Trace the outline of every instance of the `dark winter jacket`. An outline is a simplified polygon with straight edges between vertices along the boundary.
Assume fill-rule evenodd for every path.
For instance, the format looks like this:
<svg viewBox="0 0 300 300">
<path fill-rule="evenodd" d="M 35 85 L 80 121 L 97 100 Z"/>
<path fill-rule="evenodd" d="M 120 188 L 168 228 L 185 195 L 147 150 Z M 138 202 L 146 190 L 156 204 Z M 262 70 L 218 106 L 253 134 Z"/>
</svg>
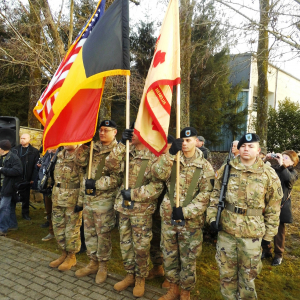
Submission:
<svg viewBox="0 0 300 300">
<path fill-rule="evenodd" d="M 293 221 L 292 215 L 291 198 L 291 192 L 294 184 L 298 178 L 298 175 L 295 169 L 292 167 L 285 168 L 282 164 L 282 166 L 276 165 L 277 166 L 273 166 L 281 182 L 283 192 L 283 196 L 281 204 L 282 206 L 280 216 L 280 222 L 283 223 L 292 223 Z"/>
<path fill-rule="evenodd" d="M 24 179 L 29 182 L 35 180 L 35 179 L 38 175 L 38 171 L 36 167 L 39 157 L 39 150 L 35 148 L 31 145 L 29 143 L 29 146 L 22 151 L 22 145 L 20 145 L 12 149 L 12 153 L 13 152 L 18 155 L 22 163 L 23 169 L 23 179 Z"/>
<path fill-rule="evenodd" d="M 209 149 L 204 146 L 199 147 L 197 148 L 200 149 L 203 153 L 204 158 L 207 159 L 208 159 L 210 151 L 209 150 Z"/>
<path fill-rule="evenodd" d="M 4 157 L 0 157 L 0 159 L 2 163 L 2 167 L 0 171 L 0 175 L 3 179 L 4 176 L 3 182 L 1 179 L 2 184 L 1 189 L 1 196 L 12 196 L 13 192 L 14 192 L 13 187 L 15 183 L 20 181 L 22 178 L 23 171 L 22 164 L 18 156 L 10 151 Z"/>
</svg>

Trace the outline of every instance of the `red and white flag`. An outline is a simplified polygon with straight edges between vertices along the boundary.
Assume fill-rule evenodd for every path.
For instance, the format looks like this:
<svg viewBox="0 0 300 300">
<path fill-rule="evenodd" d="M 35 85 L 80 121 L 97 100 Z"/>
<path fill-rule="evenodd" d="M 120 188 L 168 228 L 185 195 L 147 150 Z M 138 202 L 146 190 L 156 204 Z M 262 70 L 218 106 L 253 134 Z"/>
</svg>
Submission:
<svg viewBox="0 0 300 300">
<path fill-rule="evenodd" d="M 155 50 L 150 68 L 146 79 L 143 93 L 136 121 L 134 131 L 144 145 L 157 156 L 161 154 L 167 146 L 167 137 L 169 128 L 172 98 L 173 86 L 180 83 L 180 46 L 179 23 L 179 15 L 178 0 L 171 0 L 168 6 L 165 18 L 163 22 L 159 36 L 157 40 Z"/>
</svg>

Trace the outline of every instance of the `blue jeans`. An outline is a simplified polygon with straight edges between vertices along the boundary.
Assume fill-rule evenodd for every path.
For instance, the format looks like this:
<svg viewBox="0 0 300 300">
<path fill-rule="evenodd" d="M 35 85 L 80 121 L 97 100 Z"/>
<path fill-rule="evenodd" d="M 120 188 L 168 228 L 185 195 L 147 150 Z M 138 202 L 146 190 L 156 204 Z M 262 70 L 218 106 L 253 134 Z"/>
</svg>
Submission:
<svg viewBox="0 0 300 300">
<path fill-rule="evenodd" d="M 16 204 L 11 201 L 12 197 L 10 196 L 3 196 L 2 198 L 1 196 L 0 207 L 0 231 L 4 233 L 7 233 L 8 228 L 14 228 L 18 227 L 17 219 L 16 216 L 15 212 Z"/>
</svg>

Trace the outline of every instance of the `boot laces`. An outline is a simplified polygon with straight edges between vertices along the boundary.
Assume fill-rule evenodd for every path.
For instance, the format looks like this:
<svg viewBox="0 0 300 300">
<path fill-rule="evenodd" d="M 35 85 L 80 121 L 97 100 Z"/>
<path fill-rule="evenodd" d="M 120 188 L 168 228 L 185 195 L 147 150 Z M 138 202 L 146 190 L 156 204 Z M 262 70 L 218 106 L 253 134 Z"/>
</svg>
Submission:
<svg viewBox="0 0 300 300">
<path fill-rule="evenodd" d="M 108 270 L 107 269 L 107 267 L 105 262 L 100 262 L 99 267 L 100 272 Z"/>
</svg>

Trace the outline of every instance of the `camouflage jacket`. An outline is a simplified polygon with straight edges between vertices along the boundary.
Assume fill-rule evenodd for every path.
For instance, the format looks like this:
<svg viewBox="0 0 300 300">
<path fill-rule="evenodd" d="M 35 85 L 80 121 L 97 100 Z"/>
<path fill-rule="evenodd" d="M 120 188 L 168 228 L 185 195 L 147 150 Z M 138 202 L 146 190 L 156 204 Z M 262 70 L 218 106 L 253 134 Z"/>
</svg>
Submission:
<svg viewBox="0 0 300 300">
<path fill-rule="evenodd" d="M 277 233 L 279 223 L 280 205 L 281 199 L 283 194 L 280 181 L 275 171 L 269 166 L 264 164 L 259 157 L 253 166 L 247 167 L 241 163 L 240 156 L 230 161 L 231 168 L 226 194 L 226 202 L 233 204 L 238 207 L 245 209 L 261 209 L 265 212 L 260 216 L 245 216 L 241 214 L 237 214 L 225 209 L 222 212 L 220 221 L 224 231 L 237 237 L 250 238 L 258 238 L 262 237 L 269 242 Z M 210 205 L 207 211 L 207 221 L 210 222 L 216 220 L 217 210 L 222 183 L 222 179 L 225 166 L 222 166 L 216 173 L 215 185 L 210 200 Z"/>
<path fill-rule="evenodd" d="M 180 189 L 179 202 L 180 206 L 182 206 L 186 198 L 187 192 L 193 178 L 196 168 L 200 168 L 200 174 L 195 188 L 193 192 L 193 196 L 191 202 L 183 208 L 183 213 L 185 220 L 185 226 L 192 228 L 201 228 L 204 223 L 204 213 L 206 210 L 209 203 L 209 198 L 213 188 L 214 171 L 210 163 L 203 157 L 203 153 L 197 148 L 195 154 L 191 159 L 186 159 L 182 151 L 181 153 L 180 160 L 180 184 L 179 191 Z M 169 197 L 170 185 L 170 177 L 167 183 L 168 191 L 165 196 L 161 205 L 160 212 L 163 222 L 171 223 L 172 208 Z M 176 184 L 175 182 L 174 193 L 174 205 L 176 202 Z M 169 157 L 173 166 L 175 156 Z"/>
<path fill-rule="evenodd" d="M 96 180 L 95 185 L 96 189 L 96 193 L 94 196 L 86 195 L 85 190 L 85 182 L 88 176 L 88 170 L 89 160 L 90 148 L 84 149 L 84 155 L 77 155 L 77 162 L 82 166 L 87 167 L 86 172 L 82 181 L 80 189 L 80 193 L 79 197 L 82 202 L 86 204 L 93 202 L 97 209 L 103 210 L 104 213 L 112 209 L 114 204 L 114 201 L 118 187 L 121 183 L 119 176 L 115 176 L 109 174 L 108 169 L 104 166 L 100 179 Z M 105 146 L 99 141 L 95 142 L 93 148 L 93 152 L 91 170 L 91 178 L 94 179 L 96 175 L 100 162 L 107 157 L 112 150 L 117 145 L 117 141 L 115 140 L 109 145 Z"/>
<path fill-rule="evenodd" d="M 82 204 L 78 200 L 80 183 L 83 177 L 84 171 L 83 167 L 76 163 L 76 157 L 82 153 L 83 153 L 83 149 L 81 147 L 77 147 L 74 152 L 70 154 L 64 149 L 58 153 L 54 171 L 54 178 L 55 184 L 53 188 L 52 197 L 53 205 L 57 206 L 68 207 L 77 205 L 81 206 Z M 72 188 L 77 185 L 79 187 Z M 66 185 L 71 185 L 67 188 Z"/>
<path fill-rule="evenodd" d="M 117 195 L 115 203 L 115 210 L 127 215 L 148 215 L 153 214 L 156 208 L 157 199 L 163 190 L 163 182 L 170 176 L 170 168 L 166 168 L 162 163 L 168 163 L 168 160 L 162 160 L 160 156 L 158 158 L 147 149 L 143 150 L 137 150 L 135 146 L 131 146 L 129 156 L 129 188 L 131 188 L 131 199 L 135 201 L 133 209 L 122 208 L 123 199 L 120 191 L 125 188 L 123 182 Z M 122 182 L 124 178 L 126 148 L 121 142 L 113 150 L 107 158 L 105 165 L 111 173 L 117 175 L 121 178 Z M 135 188 L 135 186 L 142 162 L 145 159 L 149 159 L 143 178 L 141 187 Z"/>
</svg>

